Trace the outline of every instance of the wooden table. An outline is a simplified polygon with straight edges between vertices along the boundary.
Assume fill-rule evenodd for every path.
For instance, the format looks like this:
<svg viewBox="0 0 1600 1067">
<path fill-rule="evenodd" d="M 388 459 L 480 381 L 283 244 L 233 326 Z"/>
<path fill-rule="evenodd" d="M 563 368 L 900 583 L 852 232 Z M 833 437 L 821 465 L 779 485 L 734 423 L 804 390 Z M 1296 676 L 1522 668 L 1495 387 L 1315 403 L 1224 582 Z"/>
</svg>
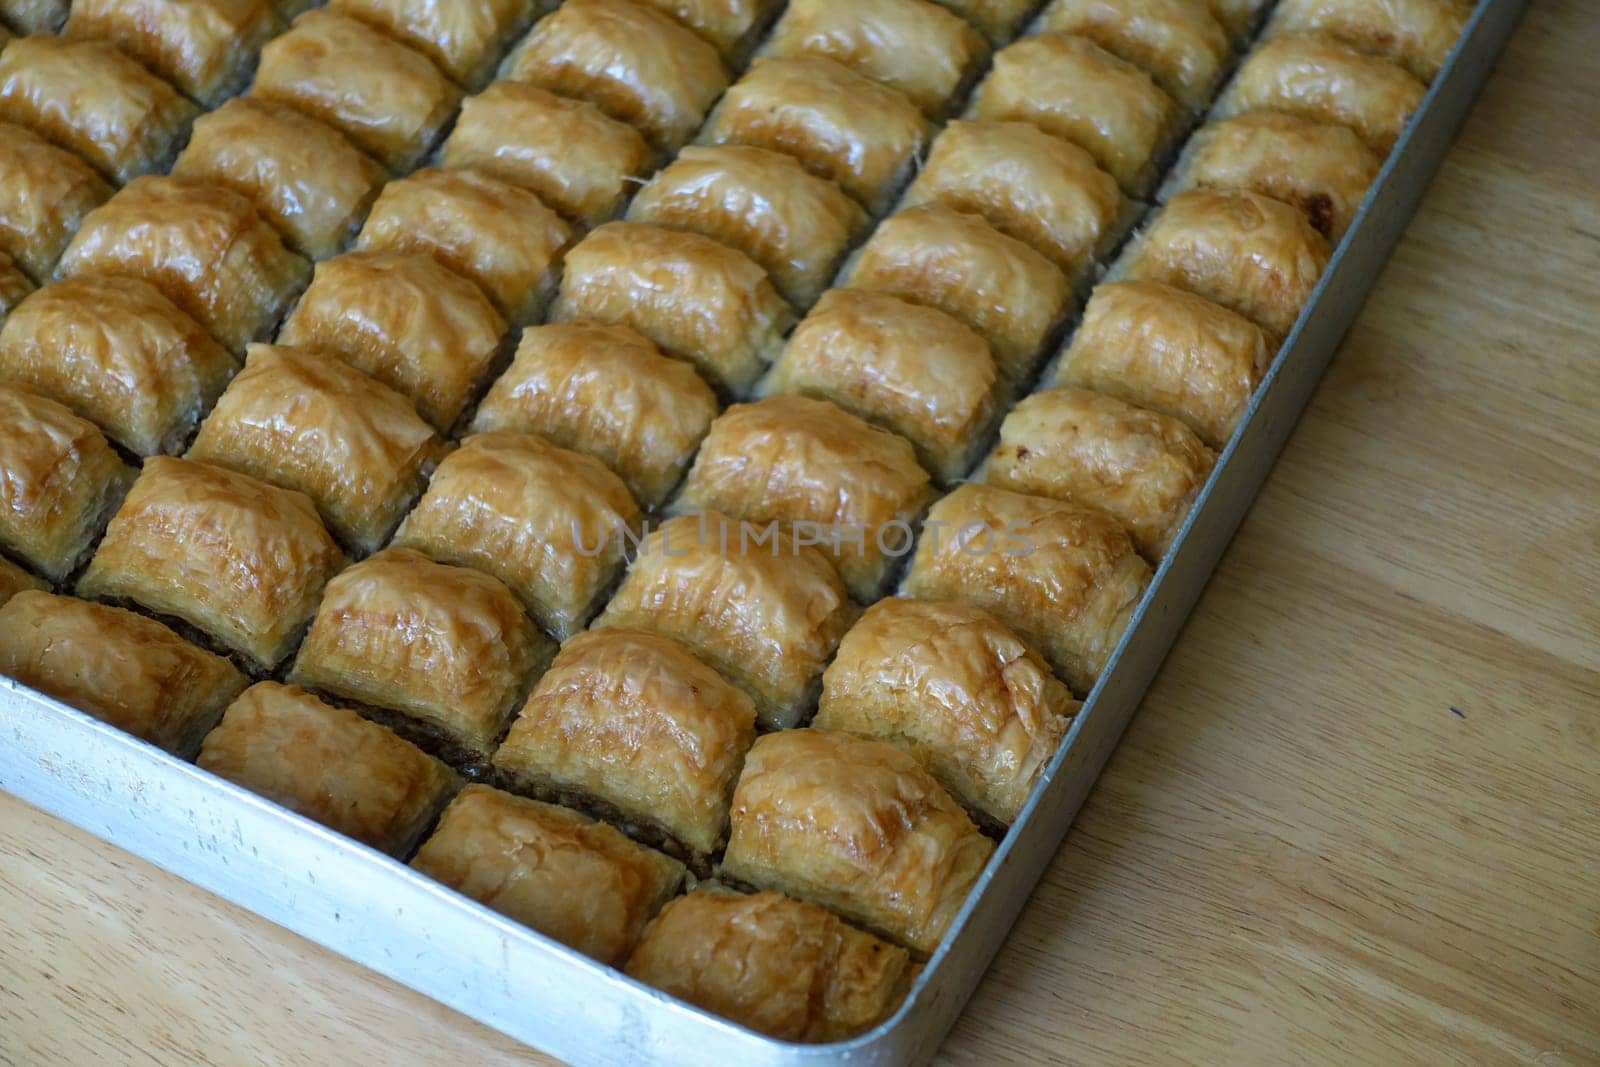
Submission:
<svg viewBox="0 0 1600 1067">
<path fill-rule="evenodd" d="M 1065 846 L 945 1049 L 951 1061 L 1436 1062 L 1600 1063 L 1600 19 L 1592 0 L 1537 0 L 1422 209 Z M 508 1039 L 12 800 L 0 796 L 0 1062 L 180 1061 L 310 1063 L 348 1061 L 498 1064 L 538 1059 Z"/>
</svg>

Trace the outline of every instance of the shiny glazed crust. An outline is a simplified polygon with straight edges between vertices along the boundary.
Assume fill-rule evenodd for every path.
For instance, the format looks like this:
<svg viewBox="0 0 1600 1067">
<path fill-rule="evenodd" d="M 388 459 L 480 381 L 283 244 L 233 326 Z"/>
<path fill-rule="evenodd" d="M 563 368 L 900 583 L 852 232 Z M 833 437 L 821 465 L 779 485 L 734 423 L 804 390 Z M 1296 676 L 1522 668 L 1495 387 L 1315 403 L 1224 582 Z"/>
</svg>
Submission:
<svg viewBox="0 0 1600 1067">
<path fill-rule="evenodd" d="M 507 45 L 529 24 L 537 8 L 545 7 L 548 0 L 475 0 L 471 3 L 441 3 L 436 0 L 329 0 L 328 8 L 370 24 L 430 58 L 449 78 L 470 89 L 487 82 Z"/>
<path fill-rule="evenodd" d="M 1159 86 L 1191 112 L 1205 111 L 1232 55 L 1229 34 L 1204 3 L 1193 0 L 1051 0 L 1038 19 L 1039 26 L 1046 31 L 1085 38 L 1146 71 Z"/>
<path fill-rule="evenodd" d="M 246 84 L 258 51 L 267 40 L 284 29 L 273 5 L 266 0 L 74 0 L 62 35 L 70 39 L 108 41 L 193 99 L 211 107 Z"/>
<path fill-rule="evenodd" d="M 1433 80 L 1462 33 L 1475 5 L 1469 0 L 1282 0 L 1275 10 L 1267 32 L 1273 35 L 1283 32 L 1306 33 L 1342 41 L 1368 53 L 1396 60 L 1425 83 Z"/>
<path fill-rule="evenodd" d="M 36 283 L 47 281 L 62 252 L 86 215 L 111 196 L 111 188 L 78 155 L 54 145 L 27 128 L 0 121 L 0 253 L 6 254 Z"/>
</svg>

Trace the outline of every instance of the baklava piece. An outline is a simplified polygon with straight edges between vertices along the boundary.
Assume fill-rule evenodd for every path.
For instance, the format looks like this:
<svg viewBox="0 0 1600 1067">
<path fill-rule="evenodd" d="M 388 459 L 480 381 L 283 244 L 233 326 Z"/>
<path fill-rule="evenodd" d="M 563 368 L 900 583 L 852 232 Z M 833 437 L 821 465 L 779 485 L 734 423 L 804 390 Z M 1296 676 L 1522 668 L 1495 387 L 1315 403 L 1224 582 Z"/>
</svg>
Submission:
<svg viewBox="0 0 1600 1067">
<path fill-rule="evenodd" d="M 197 120 L 190 141 L 173 167 L 174 176 L 221 186 L 248 198 L 291 248 L 314 261 L 338 254 L 355 234 L 388 174 L 336 130 L 291 108 L 253 97 L 239 97 Z"/>
<path fill-rule="evenodd" d="M 726 839 L 729 802 L 746 753 L 755 739 L 755 711 L 751 698 L 670 638 L 612 628 L 578 634 L 565 644 L 541 679 L 494 757 L 495 771 L 522 791 L 550 799 L 571 799 L 648 831 L 704 862 Z"/>
<path fill-rule="evenodd" d="M 1262 329 L 1247 318 L 1184 290 L 1149 282 L 1106 282 L 1096 288 L 1080 324 L 1055 373 L 1053 385 L 1091 389 L 1183 421 L 1213 450 L 1226 447 L 1274 356 L 1275 346 Z"/>
<path fill-rule="evenodd" d="M 1038 19 L 1039 27 L 1047 32 L 1082 37 L 1146 71 L 1156 83 L 1191 113 L 1206 111 L 1231 57 L 1230 37 L 1203 0 L 1051 0 Z"/>
<path fill-rule="evenodd" d="M 46 583 L 0 555 L 0 607 L 21 592 L 29 590 L 45 590 L 49 588 Z"/>
<path fill-rule="evenodd" d="M 728 62 L 735 67 L 745 58 L 756 37 L 766 29 L 770 17 L 780 5 L 780 0 L 641 0 L 646 4 L 670 16 L 713 44 Z"/>
<path fill-rule="evenodd" d="M 0 0 L 0 19 L 9 24 L 19 34 L 34 34 L 39 35 L 57 32 L 68 16 L 70 0 Z"/>
<path fill-rule="evenodd" d="M 900 211 L 883 223 L 846 268 L 842 282 L 846 287 L 887 293 L 946 312 L 982 335 L 991 347 L 1002 375 L 1012 385 L 1028 379 L 1055 327 L 1073 307 L 1071 281 L 1051 261 L 1022 242 L 997 231 L 980 217 L 936 204 L 926 204 Z"/>
<path fill-rule="evenodd" d="M 460 782 L 452 770 L 382 726 L 366 720 L 352 710 L 329 705 L 297 687 L 262 681 L 248 689 L 228 706 L 220 724 L 203 741 L 198 766 L 371 847 L 395 856 L 405 856 Z"/>
<path fill-rule="evenodd" d="M 469 785 L 453 800 L 411 863 L 418 871 L 520 923 L 607 964 L 620 967 L 653 915 L 681 889 L 686 876 L 682 863 L 633 842 L 612 827 L 560 807 L 503 793 L 482 785 Z"/>
<path fill-rule="evenodd" d="M 1061 388 L 1042 391 L 1023 400 L 1002 423 L 999 444 L 985 467 L 985 482 L 1004 488 L 1068 502 L 1105 512 L 1122 522 L 1145 559 L 1159 565 L 1215 463 L 1215 454 L 1180 420 L 1084 389 Z"/>
<path fill-rule="evenodd" d="M 1007 42 L 1018 32 L 1024 19 L 1036 6 L 1038 0 L 934 0 L 939 4 L 961 16 L 984 33 L 992 45 L 998 46 Z"/>
<path fill-rule="evenodd" d="M 568 0 L 539 22 L 506 61 L 503 77 L 592 103 L 612 117 L 636 128 L 659 150 L 672 153 L 692 136 L 728 82 L 717 49 L 655 8 L 628 0 Z"/>
<path fill-rule="evenodd" d="M 461 92 L 425 56 L 361 21 L 326 9 L 316 9 L 297 18 L 291 30 L 265 45 L 251 92 L 256 97 L 292 107 L 339 130 L 358 147 L 395 172 L 405 172 L 431 149 L 459 104 Z"/>
<path fill-rule="evenodd" d="M 111 196 L 111 189 L 82 158 L 45 140 L 27 128 L 0 121 L 0 253 L 8 254 L 35 283 L 46 282 L 67 244 L 88 213 Z"/>
<path fill-rule="evenodd" d="M 261 671 L 271 671 L 286 657 L 316 607 L 326 581 L 345 563 L 339 548 L 321 524 L 311 500 L 300 493 L 264 484 L 246 475 L 187 460 L 155 456 L 146 462 L 76 588 L 82 597 L 133 602 L 150 611 L 182 620 L 220 645 L 241 654 Z"/>
<path fill-rule="evenodd" d="M 647 929 L 625 968 L 629 975 L 689 1003 L 778 1040 L 815 1043 L 842 1041 L 863 1033 L 889 1017 L 903 1000 L 916 971 L 905 951 L 851 927 L 825 909 L 771 892 L 745 894 L 704 887 L 669 902 Z"/>
<path fill-rule="evenodd" d="M 998 371 L 988 345 L 980 335 L 939 310 L 905 302 L 889 294 L 855 290 L 829 290 L 793 332 L 778 363 L 761 387 L 765 393 L 799 393 L 832 401 L 847 412 L 899 434 L 912 444 L 921 463 L 942 484 L 954 483 L 970 470 L 997 414 L 1000 386 Z"/>
<path fill-rule="evenodd" d="M 476 0 L 469 2 L 442 3 L 437 0 L 329 0 L 329 10 L 364 21 L 427 56 L 451 79 L 470 90 L 488 82 L 508 45 L 528 26 L 537 10 L 549 6 L 552 0 Z"/>
<path fill-rule="evenodd" d="M 1040 655 L 1003 623 L 976 606 L 893 598 L 870 607 L 842 641 L 837 656 L 824 674 L 822 695 L 814 727 L 888 741 L 908 752 L 959 802 L 993 825 L 1005 827 L 1015 820 L 1064 739 L 1079 706 L 1068 688 L 1056 679 Z"/>
<path fill-rule="evenodd" d="M 428 168 L 386 186 L 374 205 L 356 246 L 363 251 L 423 252 L 479 286 L 509 322 L 530 322 L 541 313 L 554 291 L 562 251 L 572 237 L 570 227 L 533 193 L 472 169 L 439 170 Z"/>
<path fill-rule="evenodd" d="M 831 181 L 809 173 L 795 158 L 766 149 L 736 145 L 690 146 L 640 190 L 629 207 L 628 220 L 702 234 L 742 251 L 768 272 L 779 293 L 797 307 L 809 307 L 828 283 L 849 245 L 867 226 L 867 217 L 860 206 Z"/>
<path fill-rule="evenodd" d="M 930 154 L 902 200 L 902 208 L 931 203 L 983 217 L 993 227 L 1048 257 L 1077 286 L 1087 281 L 1097 258 L 1109 253 L 1131 225 L 1133 211 L 1114 178 L 1099 167 L 1087 150 L 1024 122 L 978 122 L 957 120 L 948 124 L 933 144 Z"/>
<path fill-rule="evenodd" d="M 761 58 L 728 90 L 708 121 L 702 140 L 712 144 L 742 144 L 790 154 L 815 174 L 834 181 L 875 215 L 882 215 L 910 175 L 930 131 L 926 118 L 902 92 L 877 83 L 828 58 L 810 56 L 795 58 Z"/>
<path fill-rule="evenodd" d="M 112 43 L 191 98 L 211 107 L 245 87 L 261 45 L 284 28 L 269 0 L 74 0 L 62 35 L 74 40 L 102 40 Z"/>
<path fill-rule="evenodd" d="M 679 480 L 719 410 L 714 393 L 688 363 L 664 356 L 654 344 L 630 328 L 575 321 L 525 329 L 510 368 L 494 383 L 471 422 L 473 432 L 514 431 L 537 434 L 564 448 L 598 458 L 618 475 L 643 507 L 652 509 L 662 504 Z"/>
<path fill-rule="evenodd" d="M 0 250 L 0 327 L 6 322 L 12 311 L 22 303 L 34 290 L 34 285 L 20 267 L 14 264 L 10 257 L 4 252 Z"/>
<path fill-rule="evenodd" d="M 1383 161 L 1348 127 L 1309 120 L 1281 112 L 1259 111 L 1213 122 L 1202 128 L 1191 140 L 1172 182 L 1176 189 L 1247 189 L 1298 207 L 1319 233 L 1336 243 L 1347 231 Z"/>
<path fill-rule="evenodd" d="M 1298 208 L 1248 190 L 1188 192 L 1173 196 L 1112 272 L 1118 278 L 1158 282 L 1183 288 L 1248 317 L 1276 338 L 1288 335 L 1331 257 L 1330 245 Z"/>
<path fill-rule="evenodd" d="M 984 38 L 965 20 L 927 0 L 855 0 L 847 5 L 828 0 L 791 0 L 761 53 L 779 57 L 818 56 L 831 59 L 871 79 L 900 90 L 931 119 L 943 116 L 988 60 L 989 50 Z"/>
<path fill-rule="evenodd" d="M 1070 504 L 984 485 L 966 484 L 932 506 L 903 592 L 918 599 L 963 601 L 988 610 L 1046 657 L 1055 672 L 1080 695 L 1087 695 L 1121 636 L 1152 574 L 1118 521 L 1108 515 Z"/>
<path fill-rule="evenodd" d="M 0 672 L 154 745 L 183 756 L 191 755 L 228 705 L 249 682 L 228 660 L 190 644 L 164 625 L 130 611 L 43 592 L 21 592 L 0 607 Z"/>
<path fill-rule="evenodd" d="M 0 545 L 55 582 L 64 581 L 89 554 L 94 541 L 117 508 L 134 478 L 134 471 L 123 463 L 97 427 L 54 401 L 15 383 L 0 380 Z"/>
<path fill-rule="evenodd" d="M 538 633 L 514 595 L 495 578 L 470 569 L 437 563 L 414 551 L 391 547 L 333 577 L 289 674 L 288 681 L 383 712 L 394 725 L 455 760 L 474 764 L 486 760 L 503 728 L 552 650 L 547 639 Z"/>
<path fill-rule="evenodd" d="M 649 170 L 653 154 L 639 133 L 586 102 L 564 98 L 529 85 L 501 81 L 465 101 L 457 122 L 440 153 L 440 165 L 447 169 L 471 168 L 534 193 L 569 219 L 591 227 L 614 216 L 627 195 Z"/>
<path fill-rule="evenodd" d="M 481 291 L 471 282 L 446 268 L 431 256 L 419 253 L 351 252 L 317 264 L 312 282 L 279 333 L 280 344 L 314 349 L 339 358 L 407 397 L 422 416 L 442 432 L 450 430 L 484 379 L 492 372 L 507 325 Z"/>
<path fill-rule="evenodd" d="M 24 382 L 103 428 L 110 437 L 141 457 L 180 450 L 237 368 L 234 358 L 196 323 L 152 285 L 133 278 L 85 275 L 50 283 L 22 303 L 0 330 L 0 376 Z"/>
<path fill-rule="evenodd" d="M 733 798 L 730 840 L 721 870 L 729 878 L 819 904 L 918 953 L 933 953 L 995 848 L 948 793 L 911 756 L 891 744 L 832 731 L 801 729 L 765 735 L 752 747 Z"/>
<path fill-rule="evenodd" d="M 1339 42 L 1300 34 L 1286 34 L 1263 41 L 1248 55 L 1218 105 L 1217 116 L 1223 118 L 1258 110 L 1280 111 L 1316 122 L 1338 124 L 1352 128 L 1378 155 L 1387 155 L 1426 93 L 1426 86 L 1396 62 L 1364 53 Z"/>
<path fill-rule="evenodd" d="M 134 180 L 88 216 L 63 255 L 57 273 L 64 276 L 98 273 L 129 276 L 147 281 L 237 355 L 250 341 L 264 338 L 281 319 L 293 297 L 304 288 L 310 273 L 309 262 L 285 248 L 277 232 L 260 217 L 249 199 L 233 191 L 192 179 L 150 176 Z"/>
<path fill-rule="evenodd" d="M 518 596 L 535 620 L 560 641 L 581 630 L 625 566 L 628 540 L 638 534 L 641 516 L 624 483 L 597 459 L 560 448 L 530 433 L 497 432 L 470 436 L 440 464 L 421 500 L 397 531 L 395 545 L 417 550 L 437 560 L 476 568 L 499 579 Z"/>
<path fill-rule="evenodd" d="M 650 632 L 676 640 L 754 698 L 759 723 L 770 730 L 796 726 L 813 703 L 823 668 L 855 614 L 844 585 L 827 558 L 814 548 L 800 543 L 787 531 L 743 524 L 715 512 L 669 519 L 645 539 L 620 589 L 594 624 L 596 629 L 609 627 Z"/>
<path fill-rule="evenodd" d="M 443 454 L 446 446 L 404 397 L 336 359 L 292 348 L 252 345 L 243 371 L 234 379 L 204 423 L 186 458 L 246 473 L 262 481 L 307 494 L 336 535 L 359 554 L 369 554 L 381 546 L 419 494 L 427 477 Z"/>
<path fill-rule="evenodd" d="M 1173 101 L 1142 71 L 1083 38 L 1044 34 L 1027 37 L 995 54 L 992 70 L 977 90 L 967 116 L 978 120 L 1026 122 L 1082 147 L 1133 197 L 1147 196 L 1179 129 L 1179 112 Z"/>
<path fill-rule="evenodd" d="M 784 333 L 793 322 L 793 310 L 777 293 L 765 271 L 744 253 L 706 237 L 641 223 L 615 222 L 597 228 L 568 252 L 561 291 L 550 312 L 552 321 L 592 320 L 629 326 L 655 343 L 667 354 L 693 362 L 713 383 L 735 394 L 744 394 L 777 356 Z"/>
<path fill-rule="evenodd" d="M 37 36 L 13 40 L 0 54 L 0 120 L 25 126 L 54 143 L 81 156 L 106 177 L 119 184 L 144 173 L 162 169 L 173 155 L 197 113 L 196 107 L 167 84 L 111 44 Z"/>
<path fill-rule="evenodd" d="M 679 512 L 717 511 L 752 524 L 779 523 L 793 528 L 797 537 L 822 549 L 835 562 L 853 598 L 868 603 L 880 593 L 897 558 L 907 552 L 914 537 L 913 523 L 935 494 L 929 476 L 918 463 L 912 445 L 898 435 L 876 428 L 825 400 L 779 394 L 754 403 L 733 406 L 715 421 L 672 508 Z"/>
<path fill-rule="evenodd" d="M 1422 81 L 1432 82 L 1462 33 L 1475 5 L 1469 0 L 1283 0 L 1276 7 L 1267 31 L 1274 35 L 1285 32 L 1310 34 L 1338 40 L 1369 54 L 1396 60 Z"/>
</svg>

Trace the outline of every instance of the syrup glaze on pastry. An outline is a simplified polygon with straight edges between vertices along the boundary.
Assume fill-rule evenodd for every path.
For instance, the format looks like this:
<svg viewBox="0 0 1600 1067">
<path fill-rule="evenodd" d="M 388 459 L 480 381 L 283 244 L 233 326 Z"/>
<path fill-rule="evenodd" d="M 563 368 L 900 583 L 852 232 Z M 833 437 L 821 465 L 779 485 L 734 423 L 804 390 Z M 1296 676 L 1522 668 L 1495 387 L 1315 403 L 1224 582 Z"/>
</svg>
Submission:
<svg viewBox="0 0 1600 1067">
<path fill-rule="evenodd" d="M 1475 5 L 1468 0 L 1282 0 L 1275 10 L 1267 32 L 1274 35 L 1283 32 L 1305 33 L 1339 40 L 1367 53 L 1397 60 L 1422 81 L 1431 83 L 1462 33 Z"/>
<path fill-rule="evenodd" d="M 1085 38 L 1144 70 L 1172 97 L 1193 113 L 1205 110 L 1231 56 L 1230 36 L 1204 3 L 1197 0 L 1051 0 L 1038 20 L 1042 30 Z"/>
<path fill-rule="evenodd" d="M 735 61 L 742 56 L 755 35 L 764 29 L 773 11 L 780 6 L 780 0 L 641 0 L 668 15 L 714 45 L 727 60 Z"/>
<path fill-rule="evenodd" d="M 111 196 L 111 190 L 87 163 L 71 152 L 54 145 L 25 127 L 0 121 L 0 253 L 6 254 L 36 283 L 46 282 L 67 244 L 88 213 Z"/>
<path fill-rule="evenodd" d="M 370 24 L 425 55 L 457 83 L 470 89 L 487 82 L 507 45 L 530 22 L 536 6 L 543 6 L 544 0 L 480 0 L 469 3 L 442 3 L 437 0 L 329 0 L 329 9 Z"/>
<path fill-rule="evenodd" d="M 196 101 L 212 107 L 244 86 L 261 45 L 284 28 L 269 0 L 74 0 L 63 34 L 67 39 L 108 41 Z"/>
</svg>

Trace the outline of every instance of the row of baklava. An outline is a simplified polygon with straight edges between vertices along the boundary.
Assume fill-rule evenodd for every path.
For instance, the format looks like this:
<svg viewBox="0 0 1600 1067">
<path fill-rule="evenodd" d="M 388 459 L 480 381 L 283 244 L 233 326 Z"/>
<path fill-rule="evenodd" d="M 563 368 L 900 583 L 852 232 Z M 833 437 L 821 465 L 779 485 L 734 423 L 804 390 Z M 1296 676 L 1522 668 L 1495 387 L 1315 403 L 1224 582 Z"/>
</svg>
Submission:
<svg viewBox="0 0 1600 1067">
<path fill-rule="evenodd" d="M 746 553 L 708 552 L 685 563 L 668 551 L 669 529 L 662 529 L 655 554 L 647 543 L 639 564 L 601 622 L 607 626 L 571 644 L 571 659 L 547 674 L 495 760 L 504 773 L 526 789 L 579 798 L 590 804 L 600 799 L 620 817 L 673 819 L 675 824 L 662 828 L 677 841 L 691 840 L 696 827 L 716 826 L 718 816 L 705 817 L 719 786 L 730 788 L 749 735 L 741 714 L 710 714 L 691 701 L 685 706 L 695 719 L 677 719 L 699 729 L 695 736 L 721 742 L 710 746 L 727 757 L 701 774 L 708 787 L 696 793 L 694 785 L 676 797 L 659 791 L 671 778 L 658 760 L 644 759 L 631 776 L 600 766 L 608 752 L 640 750 L 638 738 L 588 739 L 588 745 L 572 742 L 573 733 L 594 728 L 582 711 L 592 704 L 594 692 L 609 694 L 628 677 L 627 666 L 652 662 L 645 635 L 624 630 L 609 633 L 607 619 L 618 625 L 669 634 L 680 643 L 666 641 L 653 651 L 674 661 L 674 669 L 656 668 L 653 676 L 675 678 L 696 662 L 684 653 L 685 646 L 746 687 L 729 691 L 755 697 L 753 712 L 770 725 L 781 725 L 804 712 L 818 673 L 853 613 L 837 578 L 815 550 L 797 548 L 776 566 L 764 566 Z M 1064 709 L 1070 714 L 1071 696 L 1012 634 L 983 611 L 953 605 L 889 601 L 874 607 L 846 639 L 824 686 L 824 707 L 817 726 L 896 733 L 962 801 L 1002 822 L 1025 799 L 1033 772 L 1049 758 L 1054 744 L 1042 744 L 1029 733 L 1037 730 L 1047 741 L 1059 739 Z M 924 818 L 915 840 L 922 849 L 934 837 L 946 881 L 916 904 L 927 912 L 920 918 L 899 914 L 874 897 L 892 887 L 892 878 L 908 875 L 894 867 L 910 844 L 893 841 L 866 864 L 818 847 L 818 841 L 850 824 L 852 810 L 871 819 L 892 815 L 889 800 L 924 773 L 913 763 L 894 764 L 895 756 L 881 747 L 818 730 L 770 737 L 757 744 L 745 777 L 751 785 L 734 798 L 734 840 L 724 860 L 724 870 L 746 882 L 774 884 L 838 908 L 841 912 L 917 947 L 931 947 L 943 925 L 928 916 L 947 922 L 982 864 L 987 848 L 941 788 L 929 781 L 920 794 L 944 798 L 933 810 L 944 813 L 930 822 Z M 796 401 L 769 402 L 731 411 L 712 433 L 724 432 L 719 448 L 709 440 L 679 504 L 704 506 L 706 496 L 746 517 L 762 518 L 774 507 L 816 514 L 817 502 L 791 498 L 774 503 L 760 476 L 740 469 L 741 460 L 753 451 L 768 470 L 830 472 L 839 464 L 857 462 L 887 451 L 894 454 L 884 473 L 849 486 L 859 506 L 846 517 L 877 519 L 870 529 L 875 538 L 887 524 L 913 519 L 928 495 L 925 478 L 885 434 L 843 419 L 826 405 Z M 330 629 L 331 648 L 324 650 L 321 669 L 332 672 L 321 687 L 332 692 L 362 673 L 361 658 L 375 653 L 369 642 L 378 628 L 350 621 L 350 615 L 392 602 L 397 589 L 409 597 L 429 584 L 420 575 L 442 582 L 443 568 L 435 574 L 426 560 L 385 553 L 382 561 L 392 574 L 375 576 L 347 600 L 337 601 L 342 623 Z M 982 695 L 966 694 L 969 701 L 946 722 L 929 722 L 926 714 L 906 716 L 907 708 L 929 695 L 950 690 L 934 666 L 948 662 L 960 665 L 945 672 L 973 689 L 975 681 L 1006 686 L 1012 706 L 1001 723 L 986 724 L 994 736 L 976 739 L 996 761 L 995 767 L 973 766 L 974 738 L 936 735 L 940 727 L 959 734 L 963 726 L 959 716 L 983 705 Z M 681 929 L 678 940 L 652 943 L 663 974 L 684 969 L 688 939 L 703 940 L 709 918 L 688 920 L 693 909 L 728 912 L 727 921 L 757 906 L 757 899 L 697 894 L 668 909 L 661 927 Z M 674 987 L 690 998 L 749 1020 L 766 1018 L 753 1012 L 760 990 L 717 983 L 716 976 L 733 961 L 701 959 Z M 940 563 L 936 546 L 930 571 L 937 595 L 981 596 L 995 574 L 987 564 L 966 575 L 965 550 Z M 404 703 L 425 687 L 413 679 L 385 686 L 408 671 L 404 658 L 392 666 L 380 656 L 379 678 L 366 678 L 377 694 L 359 689 L 339 694 L 364 703 Z M 887 551 L 838 553 L 850 588 L 867 597 L 887 579 Z M 999 598 L 1019 618 L 1050 614 L 1053 603 L 1030 603 L 1025 592 L 1038 575 L 1059 575 L 1065 566 L 1081 564 L 1070 552 L 1031 574 L 1018 575 L 1009 597 L 1003 590 Z M 787 841 L 753 830 L 741 839 L 740 825 L 757 826 L 774 814 L 801 817 L 802 829 Z M 531 331 L 535 349 L 557 339 L 569 342 L 603 328 L 580 323 Z M 1054 513 L 1041 527 L 1049 538 L 1083 536 L 1082 517 L 1045 507 Z M 963 505 L 988 520 L 1001 518 L 1000 503 L 1014 509 L 1023 501 L 998 497 Z M 868 988 L 881 991 L 897 988 L 904 977 L 903 955 L 899 962 Z M 694 529 L 674 522 L 688 548 L 705 547 L 704 520 Z M 769 923 L 795 922 L 784 909 L 798 906 L 775 902 L 763 911 Z M 480 806 L 516 808 L 521 802 L 493 793 L 475 802 Z M 659 730 L 662 717 L 645 714 L 617 725 L 623 731 L 653 721 Z M 784 630 L 774 652 L 769 638 L 773 619 L 796 623 Z M 519 446 L 510 465 L 485 470 L 517 469 L 524 461 L 525 441 L 499 441 Z M 538 699 L 545 690 L 578 695 L 577 701 L 563 708 L 561 700 Z M 469 878 L 473 857 L 457 852 L 453 861 L 462 867 L 457 883 Z M 1021 446 L 1042 432 L 1037 421 L 1015 434 Z M 1006 514 L 1025 515 L 1030 524 L 1039 520 L 1037 501 Z M 501 555 L 492 550 L 472 560 L 492 571 Z M 477 531 L 458 528 L 442 540 L 445 552 L 464 531 L 470 539 Z M 611 326 L 611 336 L 638 344 L 637 336 Z M 628 793 L 642 781 L 659 792 L 643 796 Z M 1087 620 L 1085 629 L 1110 629 L 1105 618 Z M 1017 686 L 1025 680 L 1032 702 L 1021 703 Z M 517 660 L 516 641 L 505 641 L 494 649 L 512 648 L 510 660 Z M 625 256 L 634 242 L 630 237 L 613 252 Z M 713 988 L 685 988 L 684 982 L 708 982 Z M 893 673 L 898 669 L 903 690 L 895 691 Z M 596 392 L 616 385 L 600 378 Z M 799 572 L 802 581 L 788 580 L 790 571 Z M 279 361 L 293 357 L 291 353 L 276 352 Z M 1109 616 L 1113 623 L 1119 613 L 1114 604 Z M 816 1025 L 828 1025 L 825 1010 Z M 523 904 L 538 912 L 538 901 Z M 755 999 L 738 1002 L 735 993 Z M 544 916 L 545 929 L 555 921 Z M 851 431 L 839 439 L 840 427 Z M 909 314 L 897 309 L 894 318 Z"/>
</svg>

